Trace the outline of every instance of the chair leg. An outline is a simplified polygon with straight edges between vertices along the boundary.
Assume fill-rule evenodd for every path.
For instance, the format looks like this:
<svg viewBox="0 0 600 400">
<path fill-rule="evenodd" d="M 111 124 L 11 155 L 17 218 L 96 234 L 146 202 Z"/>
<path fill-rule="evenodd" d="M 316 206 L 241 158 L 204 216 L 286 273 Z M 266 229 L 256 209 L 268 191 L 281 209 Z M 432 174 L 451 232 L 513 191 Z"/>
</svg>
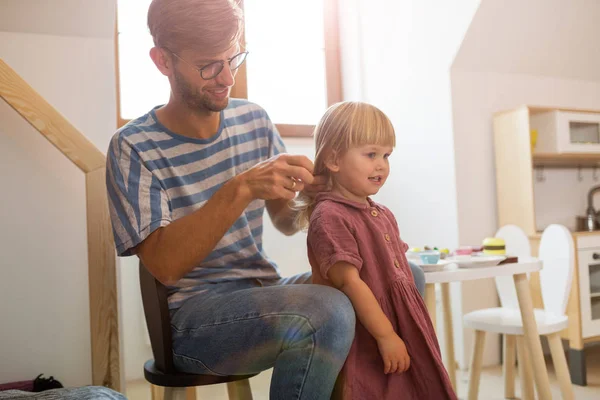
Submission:
<svg viewBox="0 0 600 400">
<path fill-rule="evenodd" d="M 186 400 L 196 400 L 197 398 L 197 394 L 196 387 L 187 387 L 186 390 Z"/>
<path fill-rule="evenodd" d="M 151 384 L 151 399 L 154 400 L 164 400 L 164 388 L 160 386 L 158 386 Z"/>
<path fill-rule="evenodd" d="M 247 379 L 243 379 L 245 380 L 240 380 L 232 382 L 227 383 L 227 387 L 229 400 L 253 400 L 249 380 Z"/>
<path fill-rule="evenodd" d="M 554 333 L 547 336 L 549 345 L 551 352 L 553 363 L 562 395 L 562 399 L 566 400 L 570 400 L 574 399 L 574 395 L 567 363 L 564 351 L 559 333 Z"/>
<path fill-rule="evenodd" d="M 485 332 L 477 330 L 475 332 L 475 337 L 470 367 L 469 377 L 468 400 L 477 400 L 478 394 L 481 371 L 482 362 L 485 339 Z"/>
<path fill-rule="evenodd" d="M 529 357 L 527 347 L 523 336 L 517 336 L 516 339 L 517 346 L 518 366 L 521 385 L 521 398 L 524 400 L 534 400 L 533 374 L 532 367 Z"/>
<path fill-rule="evenodd" d="M 516 354 L 515 350 L 516 342 L 516 337 L 513 335 L 503 335 L 503 353 L 504 351 L 503 360 L 504 393 L 505 398 L 511 399 L 515 398 L 515 362 Z"/>
<path fill-rule="evenodd" d="M 178 388 L 169 387 L 165 387 L 164 390 L 164 400 L 186 400 L 186 396 L 187 388 L 183 387 L 184 388 L 176 387 Z"/>
</svg>

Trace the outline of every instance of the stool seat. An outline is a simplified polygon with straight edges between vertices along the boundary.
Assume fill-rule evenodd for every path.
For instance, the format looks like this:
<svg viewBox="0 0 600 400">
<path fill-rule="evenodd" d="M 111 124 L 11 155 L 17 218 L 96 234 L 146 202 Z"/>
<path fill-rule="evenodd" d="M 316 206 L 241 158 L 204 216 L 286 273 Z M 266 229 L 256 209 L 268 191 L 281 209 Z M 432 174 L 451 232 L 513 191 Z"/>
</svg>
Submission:
<svg viewBox="0 0 600 400">
<path fill-rule="evenodd" d="M 147 381 L 157 386 L 168 387 L 188 387 L 203 386 L 237 381 L 239 380 L 248 379 L 257 375 L 255 374 L 241 376 L 243 375 L 224 376 L 214 375 L 190 374 L 181 372 L 169 373 L 163 373 L 157 368 L 153 359 L 150 359 L 144 365 L 144 376 Z"/>
</svg>

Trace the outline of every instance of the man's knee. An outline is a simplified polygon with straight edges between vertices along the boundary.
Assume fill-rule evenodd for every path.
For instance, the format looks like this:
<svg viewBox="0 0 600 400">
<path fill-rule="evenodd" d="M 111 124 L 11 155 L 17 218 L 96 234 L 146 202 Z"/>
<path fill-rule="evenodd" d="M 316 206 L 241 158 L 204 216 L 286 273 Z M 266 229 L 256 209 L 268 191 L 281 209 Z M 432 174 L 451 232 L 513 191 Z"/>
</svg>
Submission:
<svg viewBox="0 0 600 400">
<path fill-rule="evenodd" d="M 411 269 L 415 283 L 416 286 L 422 298 L 423 296 L 424 298 L 425 286 L 425 276 L 423 271 L 421 267 L 414 263 L 409 261 L 409 265 Z"/>
<path fill-rule="evenodd" d="M 341 348 L 349 348 L 354 338 L 356 319 L 355 312 L 351 302 L 345 294 L 338 290 L 327 286 L 315 285 L 319 286 L 318 295 L 314 304 L 315 309 L 318 309 L 320 315 L 318 319 L 323 322 L 320 328 L 324 337 L 336 342 L 337 346 Z"/>
</svg>

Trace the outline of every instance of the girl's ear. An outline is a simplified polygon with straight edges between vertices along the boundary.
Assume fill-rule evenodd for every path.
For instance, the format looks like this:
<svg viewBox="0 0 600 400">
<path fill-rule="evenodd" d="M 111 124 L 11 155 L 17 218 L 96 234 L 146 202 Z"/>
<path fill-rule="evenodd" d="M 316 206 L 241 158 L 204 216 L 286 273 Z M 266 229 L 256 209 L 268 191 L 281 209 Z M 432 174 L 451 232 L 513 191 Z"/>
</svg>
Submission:
<svg viewBox="0 0 600 400">
<path fill-rule="evenodd" d="M 333 150 L 325 162 L 325 166 L 332 172 L 334 173 L 339 172 L 339 161 L 337 153 Z"/>
</svg>

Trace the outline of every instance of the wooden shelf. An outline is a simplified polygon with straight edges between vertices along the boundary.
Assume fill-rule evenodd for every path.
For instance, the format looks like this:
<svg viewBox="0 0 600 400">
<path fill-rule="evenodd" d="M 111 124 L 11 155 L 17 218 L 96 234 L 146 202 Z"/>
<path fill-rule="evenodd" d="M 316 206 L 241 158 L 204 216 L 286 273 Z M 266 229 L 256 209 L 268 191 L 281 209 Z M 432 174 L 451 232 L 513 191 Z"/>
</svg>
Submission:
<svg viewBox="0 0 600 400">
<path fill-rule="evenodd" d="M 534 167 L 549 167 L 553 168 L 570 167 L 600 167 L 600 153 L 562 153 L 558 154 L 550 153 L 533 153 L 532 158 Z"/>
</svg>

